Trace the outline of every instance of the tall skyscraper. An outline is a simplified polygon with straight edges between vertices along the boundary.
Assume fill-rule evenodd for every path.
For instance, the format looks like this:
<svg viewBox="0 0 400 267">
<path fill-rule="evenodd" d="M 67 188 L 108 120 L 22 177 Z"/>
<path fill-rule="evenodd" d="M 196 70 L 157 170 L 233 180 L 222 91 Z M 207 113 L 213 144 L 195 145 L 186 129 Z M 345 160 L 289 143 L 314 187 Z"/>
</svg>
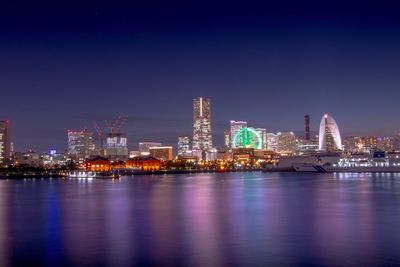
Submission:
<svg viewBox="0 0 400 267">
<path fill-rule="evenodd" d="M 0 121 L 0 165 L 2 165 L 6 163 L 9 158 L 10 160 L 11 154 L 11 139 L 10 128 L 11 128 L 9 120 L 4 120 Z"/>
<path fill-rule="evenodd" d="M 340 150 L 342 150 L 342 146 L 340 132 L 338 126 L 336 122 L 330 115 L 326 114 L 324 114 L 321 120 L 319 132 L 319 150 L 328 152 L 332 152 Z"/>
<path fill-rule="evenodd" d="M 230 147 L 234 147 L 234 141 L 235 135 L 237 135 L 242 128 L 247 128 L 247 122 L 245 121 L 239 121 L 231 120 L 230 123 Z"/>
<path fill-rule="evenodd" d="M 265 128 L 256 128 L 255 130 L 258 132 L 262 140 L 262 143 L 261 148 L 263 149 L 267 149 L 267 133 Z"/>
<path fill-rule="evenodd" d="M 67 132 L 68 136 L 68 144 L 67 153 L 72 156 L 76 157 L 80 165 L 81 164 L 82 164 L 85 159 L 89 158 L 93 154 L 95 150 L 95 146 L 93 140 L 93 133 L 85 130 L 79 131 L 72 131 L 70 130 Z"/>
<path fill-rule="evenodd" d="M 179 136 L 178 139 L 178 155 L 184 155 L 190 150 L 189 146 L 190 138 L 187 136 Z"/>
<path fill-rule="evenodd" d="M 304 120 L 305 130 L 305 140 L 310 140 L 310 117 L 307 113 L 304 118 L 305 122 Z"/>
<path fill-rule="evenodd" d="M 209 98 L 200 97 L 193 100 L 193 150 L 206 151 L 210 151 L 212 148 L 212 143 L 211 120 L 211 103 Z"/>
</svg>

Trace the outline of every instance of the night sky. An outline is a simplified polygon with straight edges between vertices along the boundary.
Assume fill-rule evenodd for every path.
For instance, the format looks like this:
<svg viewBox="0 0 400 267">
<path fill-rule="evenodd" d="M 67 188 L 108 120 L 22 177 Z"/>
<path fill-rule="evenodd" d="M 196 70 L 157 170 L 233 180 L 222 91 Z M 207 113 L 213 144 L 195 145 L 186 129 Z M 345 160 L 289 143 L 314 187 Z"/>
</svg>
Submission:
<svg viewBox="0 0 400 267">
<path fill-rule="evenodd" d="M 92 128 L 93 121 L 111 120 L 124 111 L 129 117 L 123 130 L 128 133 L 130 148 L 134 149 L 138 141 L 158 141 L 175 146 L 177 135 L 192 135 L 192 98 L 199 96 L 211 97 L 212 103 L 212 123 L 215 145 L 223 145 L 223 132 L 231 119 L 247 120 L 251 126 L 267 128 L 271 132 L 292 130 L 298 132 L 303 130 L 303 114 L 310 113 L 312 130 L 316 130 L 323 112 L 329 112 L 338 122 L 342 134 L 381 134 L 393 135 L 400 131 L 399 118 L 400 84 L 400 8 L 391 2 L 345 1 L 262 1 L 258 2 L 156 1 L 105 2 L 75 1 L 4 1 L 0 2 L 0 118 L 13 120 L 13 139 L 17 150 L 32 148 L 41 152 L 53 147 L 63 151 L 66 147 L 66 130 L 71 129 Z"/>
</svg>

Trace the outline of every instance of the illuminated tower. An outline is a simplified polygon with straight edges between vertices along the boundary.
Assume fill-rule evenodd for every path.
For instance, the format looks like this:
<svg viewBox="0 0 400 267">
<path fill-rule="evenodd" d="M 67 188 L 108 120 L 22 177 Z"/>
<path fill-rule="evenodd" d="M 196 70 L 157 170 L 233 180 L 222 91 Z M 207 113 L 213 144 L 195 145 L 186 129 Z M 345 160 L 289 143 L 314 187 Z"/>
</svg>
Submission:
<svg viewBox="0 0 400 267">
<path fill-rule="evenodd" d="M 11 156 L 11 147 L 10 128 L 10 123 L 9 119 L 4 121 L 0 121 L 0 165 L 2 165 L 8 161 L 6 160 L 9 160 Z"/>
<path fill-rule="evenodd" d="M 79 131 L 74 131 L 68 130 L 67 134 L 68 136 L 68 144 L 67 153 L 72 156 L 76 157 L 77 161 L 78 159 L 79 164 L 83 164 L 84 160 L 90 157 L 94 153 L 95 149 L 95 145 L 93 141 L 93 133 L 85 130 Z"/>
<path fill-rule="evenodd" d="M 193 100 L 193 150 L 204 151 L 210 151 L 212 147 L 212 143 L 211 120 L 211 105 L 210 100 L 211 99 L 207 98 L 200 97 Z"/>
<path fill-rule="evenodd" d="M 337 151 L 342 149 L 341 138 L 339 129 L 336 122 L 330 115 L 326 114 L 324 114 L 321 120 L 319 132 L 319 150 L 328 152 L 332 152 Z"/>
<path fill-rule="evenodd" d="M 190 140 L 188 136 L 179 136 L 178 139 L 178 155 L 184 155 L 190 150 L 189 146 Z"/>
<path fill-rule="evenodd" d="M 231 142 L 230 146 L 233 147 L 234 147 L 234 143 L 233 145 L 234 140 L 233 139 L 237 132 L 243 128 L 247 128 L 247 122 L 245 121 L 239 121 L 231 120 L 230 123 L 230 144 Z"/>
<path fill-rule="evenodd" d="M 306 120 L 304 121 L 305 127 L 305 140 L 310 140 L 310 117 L 307 113 L 304 118 Z"/>
<path fill-rule="evenodd" d="M 262 145 L 261 148 L 263 149 L 267 149 L 267 133 L 265 128 L 258 128 L 254 129 L 259 133 L 260 136 L 262 141 Z"/>
</svg>

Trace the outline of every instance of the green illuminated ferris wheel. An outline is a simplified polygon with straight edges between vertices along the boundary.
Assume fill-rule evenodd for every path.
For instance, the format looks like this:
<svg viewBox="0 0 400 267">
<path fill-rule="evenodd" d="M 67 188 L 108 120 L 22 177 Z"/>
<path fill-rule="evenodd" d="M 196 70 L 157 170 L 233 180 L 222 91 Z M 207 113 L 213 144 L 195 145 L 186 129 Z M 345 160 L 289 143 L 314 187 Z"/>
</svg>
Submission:
<svg viewBox="0 0 400 267">
<path fill-rule="evenodd" d="M 232 141 L 232 147 L 235 148 L 248 148 L 261 149 L 262 147 L 262 139 L 259 133 L 253 128 L 244 127 L 240 129 L 239 129 L 234 133 Z"/>
</svg>

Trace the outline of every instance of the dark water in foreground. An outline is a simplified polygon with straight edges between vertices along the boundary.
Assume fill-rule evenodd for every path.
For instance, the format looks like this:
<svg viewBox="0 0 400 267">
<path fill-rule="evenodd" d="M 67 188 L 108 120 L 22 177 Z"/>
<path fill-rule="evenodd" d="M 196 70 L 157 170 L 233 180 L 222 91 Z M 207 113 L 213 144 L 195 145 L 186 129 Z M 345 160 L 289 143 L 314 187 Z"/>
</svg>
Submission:
<svg viewBox="0 0 400 267">
<path fill-rule="evenodd" d="M 119 181 L 103 180 L 84 181 L 80 180 L 40 180 L 0 181 L 0 266 L 235 266 L 378 266 L 400 265 L 400 174 L 362 174 L 230 173 L 226 174 L 205 174 L 123 177 Z"/>
</svg>

